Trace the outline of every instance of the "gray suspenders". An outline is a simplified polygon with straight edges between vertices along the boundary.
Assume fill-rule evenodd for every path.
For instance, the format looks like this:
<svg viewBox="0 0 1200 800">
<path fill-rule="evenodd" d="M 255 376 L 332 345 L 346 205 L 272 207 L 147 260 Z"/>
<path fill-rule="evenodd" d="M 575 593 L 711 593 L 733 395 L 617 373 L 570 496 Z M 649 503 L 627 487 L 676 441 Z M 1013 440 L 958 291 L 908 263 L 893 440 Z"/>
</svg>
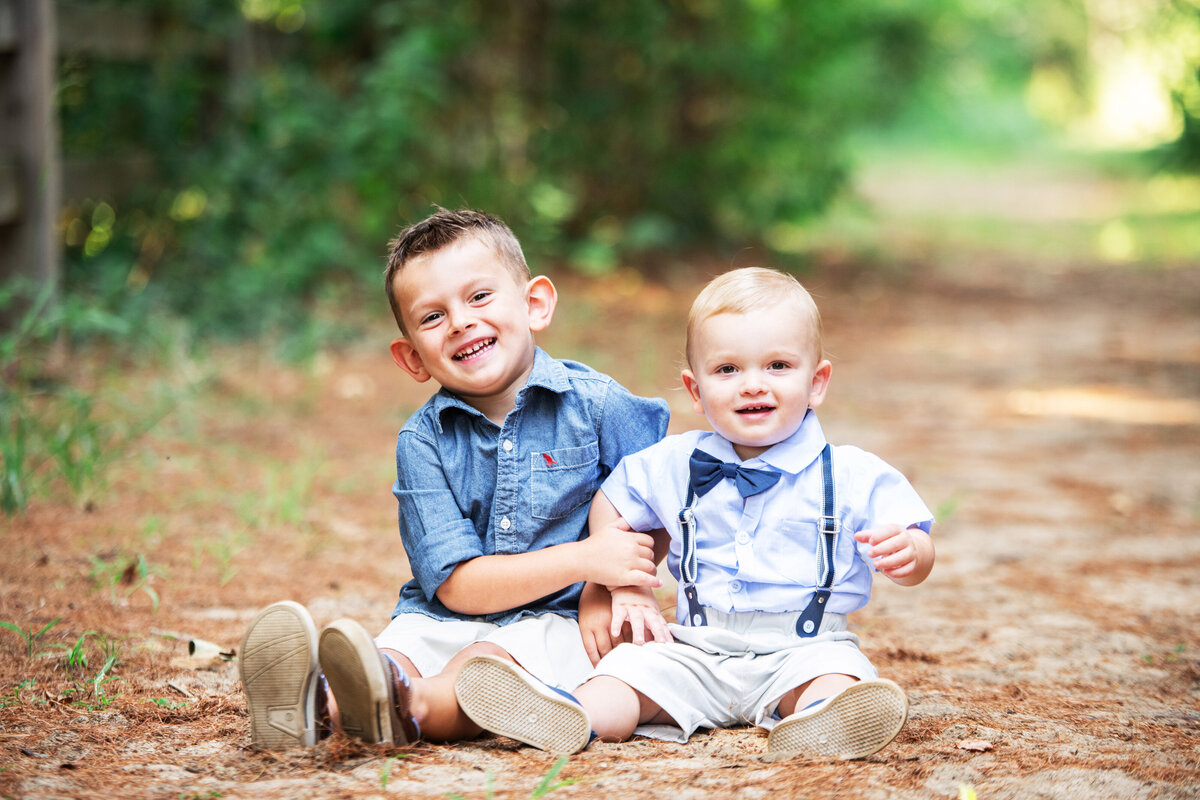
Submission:
<svg viewBox="0 0 1200 800">
<path fill-rule="evenodd" d="M 835 557 L 840 526 L 837 514 L 836 487 L 834 477 L 831 445 L 827 443 L 821 453 L 822 505 L 821 539 L 818 549 L 818 584 L 813 598 L 797 620 L 796 634 L 804 638 L 815 636 L 818 632 L 835 577 Z M 685 507 L 678 514 L 681 532 L 681 560 L 680 564 L 681 582 L 688 608 L 686 624 L 693 626 L 707 625 L 705 612 L 699 601 L 696 587 L 697 565 L 694 509 L 697 498 L 689 482 Z"/>
</svg>

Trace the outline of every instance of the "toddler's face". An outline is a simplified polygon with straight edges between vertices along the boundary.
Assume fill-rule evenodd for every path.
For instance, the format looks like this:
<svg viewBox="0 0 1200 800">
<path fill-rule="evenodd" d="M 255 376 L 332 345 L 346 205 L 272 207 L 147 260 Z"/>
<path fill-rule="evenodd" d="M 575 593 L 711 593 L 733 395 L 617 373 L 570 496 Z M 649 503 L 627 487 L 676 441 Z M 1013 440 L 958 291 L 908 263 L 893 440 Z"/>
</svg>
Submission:
<svg viewBox="0 0 1200 800">
<path fill-rule="evenodd" d="M 829 362 L 818 359 L 809 320 L 786 304 L 745 314 L 721 313 L 701 321 L 693 332 L 691 353 L 692 367 L 682 374 L 697 413 L 704 414 L 715 431 L 731 442 L 742 460 L 752 458 L 795 433 L 809 408 L 816 408 L 823 400 L 831 369 Z"/>
<path fill-rule="evenodd" d="M 488 246 L 476 239 L 465 239 L 435 252 L 415 258 L 404 266 L 395 277 L 394 290 L 409 336 L 399 341 L 406 357 L 397 354 L 397 362 L 419 380 L 431 378 L 468 401 L 515 395 L 532 370 L 534 354 L 533 331 L 545 326 L 531 312 L 529 286 L 522 284 Z"/>
</svg>

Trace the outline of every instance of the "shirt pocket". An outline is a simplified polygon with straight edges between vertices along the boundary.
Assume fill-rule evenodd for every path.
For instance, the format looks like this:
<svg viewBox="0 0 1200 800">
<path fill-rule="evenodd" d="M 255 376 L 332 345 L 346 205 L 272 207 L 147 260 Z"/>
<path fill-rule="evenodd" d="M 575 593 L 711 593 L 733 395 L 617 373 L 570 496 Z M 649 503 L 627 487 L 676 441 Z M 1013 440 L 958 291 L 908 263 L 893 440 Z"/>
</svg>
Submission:
<svg viewBox="0 0 1200 800">
<path fill-rule="evenodd" d="M 781 521 L 776 529 L 777 535 L 764 536 L 762 555 L 780 583 L 809 587 L 816 586 L 819 576 L 819 549 L 821 536 L 816 523 L 796 520 Z"/>
<path fill-rule="evenodd" d="M 594 442 L 587 445 L 531 454 L 531 491 L 532 513 L 534 518 L 546 520 L 560 519 L 569 515 L 580 506 L 591 501 L 594 495 L 599 474 L 599 444 Z"/>
</svg>

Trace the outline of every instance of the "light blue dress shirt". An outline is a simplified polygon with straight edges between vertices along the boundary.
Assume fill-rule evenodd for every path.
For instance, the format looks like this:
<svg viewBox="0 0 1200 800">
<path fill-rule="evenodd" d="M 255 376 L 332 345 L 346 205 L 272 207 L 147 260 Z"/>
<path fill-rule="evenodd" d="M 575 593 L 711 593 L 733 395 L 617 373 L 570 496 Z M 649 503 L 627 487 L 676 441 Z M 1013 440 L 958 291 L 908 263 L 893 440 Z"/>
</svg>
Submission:
<svg viewBox="0 0 1200 800">
<path fill-rule="evenodd" d="M 756 458 L 742 462 L 729 442 L 713 432 L 694 431 L 672 436 L 624 459 L 600 488 L 634 530 L 667 529 L 672 538 L 667 567 L 678 581 L 681 542 L 678 515 L 686 500 L 690 454 L 697 447 L 722 460 L 782 473 L 779 483 L 767 491 L 742 499 L 732 480 L 723 480 L 696 502 L 697 588 L 701 605 L 725 612 L 797 612 L 806 608 L 818 583 L 818 553 L 822 507 L 820 454 L 827 441 L 814 412 L 810 410 L 796 433 Z M 861 608 L 869 599 L 872 580 L 869 546 L 856 543 L 853 533 L 888 523 L 920 527 L 928 533 L 934 519 L 906 478 L 877 457 L 858 448 L 844 445 L 833 448 L 840 532 L 835 559 L 835 581 L 826 611 L 845 614 Z M 680 586 L 677 609 L 681 624 L 688 608 Z"/>
<path fill-rule="evenodd" d="M 465 617 L 448 609 L 436 597 L 437 590 L 460 562 L 482 555 L 520 553 L 578 540 L 585 535 L 590 502 L 600 484 L 624 457 L 662 439 L 670 413 L 663 399 L 636 397 L 610 377 L 577 362 L 553 359 L 538 347 L 530 376 L 501 427 L 443 388 L 409 419 L 399 434 L 396 448 L 397 480 L 392 491 L 397 499 L 400 532 L 414 578 L 402 587 L 393 616 L 416 611 L 441 620 L 473 619 L 505 625 L 524 616 L 550 612 L 575 617 L 582 584 L 573 585 L 526 606 L 485 616 Z"/>
</svg>

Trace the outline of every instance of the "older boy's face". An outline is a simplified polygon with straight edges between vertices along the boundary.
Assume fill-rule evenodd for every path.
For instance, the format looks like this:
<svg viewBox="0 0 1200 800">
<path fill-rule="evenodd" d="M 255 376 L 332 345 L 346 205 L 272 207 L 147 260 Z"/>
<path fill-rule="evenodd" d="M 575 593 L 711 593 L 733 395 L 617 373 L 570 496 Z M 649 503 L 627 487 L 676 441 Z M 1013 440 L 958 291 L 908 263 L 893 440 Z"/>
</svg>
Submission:
<svg viewBox="0 0 1200 800">
<path fill-rule="evenodd" d="M 797 431 L 809 407 L 816 408 L 823 400 L 831 369 L 828 361 L 818 361 L 810 322 L 787 303 L 772 308 L 744 314 L 721 313 L 700 322 L 692 334 L 691 368 L 683 373 L 684 384 L 691 395 L 696 412 L 704 414 L 716 432 L 731 442 L 742 460 L 755 457 Z"/>
<path fill-rule="evenodd" d="M 491 400 L 513 398 L 531 372 L 534 356 L 533 330 L 540 329 L 531 312 L 529 291 L 485 244 L 475 239 L 467 239 L 408 262 L 394 278 L 394 290 L 408 334 L 404 341 L 412 348 L 406 351 L 416 371 L 407 370 L 421 381 L 430 377 L 470 402 L 479 400 L 481 409 Z"/>
</svg>

